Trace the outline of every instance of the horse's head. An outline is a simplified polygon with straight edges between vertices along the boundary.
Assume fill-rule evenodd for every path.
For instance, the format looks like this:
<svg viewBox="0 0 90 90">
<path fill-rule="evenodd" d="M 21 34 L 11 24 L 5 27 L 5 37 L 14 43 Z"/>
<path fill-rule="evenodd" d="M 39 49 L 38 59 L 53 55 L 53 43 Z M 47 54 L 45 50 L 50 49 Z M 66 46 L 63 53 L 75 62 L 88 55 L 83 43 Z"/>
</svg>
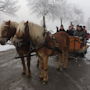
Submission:
<svg viewBox="0 0 90 90">
<path fill-rule="evenodd" d="M 59 47 L 59 43 L 60 43 L 58 40 L 56 33 L 54 34 L 52 34 L 49 32 L 46 33 L 45 46 L 50 48 L 54 48 L 54 49 Z M 58 32 L 57 31 L 57 33 L 58 33 Z"/>
<path fill-rule="evenodd" d="M 45 44 L 46 46 L 50 46 L 50 47 L 54 45 L 54 43 L 55 37 L 53 36 L 54 35 L 49 32 L 46 32 Z"/>
<path fill-rule="evenodd" d="M 10 41 L 11 37 L 13 37 L 16 31 L 17 23 L 9 21 L 5 22 L 3 22 L 0 26 L 0 42 L 3 46 L 9 39 Z"/>
<path fill-rule="evenodd" d="M 16 33 L 13 38 L 13 43 L 16 47 L 20 47 L 23 43 L 29 42 L 29 33 L 28 20 L 27 22 L 23 22 L 19 23 L 17 28 Z"/>
<path fill-rule="evenodd" d="M 13 39 L 14 46 L 15 45 L 19 45 L 20 44 L 21 46 L 21 42 L 23 45 L 23 43 L 27 43 L 31 41 L 33 45 L 37 48 L 44 44 L 45 38 L 45 31 L 43 27 L 34 23 L 30 22 L 26 21 L 28 22 L 23 22 L 19 23 L 19 24 L 17 28 L 16 33 Z"/>
</svg>

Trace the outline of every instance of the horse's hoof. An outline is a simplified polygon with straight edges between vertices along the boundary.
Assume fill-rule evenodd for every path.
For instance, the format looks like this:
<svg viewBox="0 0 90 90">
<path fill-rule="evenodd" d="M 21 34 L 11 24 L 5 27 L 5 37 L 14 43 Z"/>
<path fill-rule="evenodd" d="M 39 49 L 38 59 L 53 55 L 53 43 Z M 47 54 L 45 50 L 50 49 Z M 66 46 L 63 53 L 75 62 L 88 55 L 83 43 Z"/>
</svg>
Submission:
<svg viewBox="0 0 90 90">
<path fill-rule="evenodd" d="M 39 68 L 39 64 L 37 64 L 37 68 Z"/>
<path fill-rule="evenodd" d="M 43 80 L 43 83 L 41 84 L 45 85 L 48 84 L 48 80 Z"/>
<path fill-rule="evenodd" d="M 43 77 L 39 77 L 39 80 L 42 81 L 43 79 Z"/>
<path fill-rule="evenodd" d="M 42 82 L 43 78 L 43 73 L 40 73 L 39 76 L 39 78 Z"/>
<path fill-rule="evenodd" d="M 68 68 L 63 68 L 64 71 L 68 70 L 66 69 Z"/>
<path fill-rule="evenodd" d="M 60 67 L 57 67 L 56 70 L 59 71 L 60 71 Z"/>
<path fill-rule="evenodd" d="M 61 68 L 57 68 L 57 71 L 61 71 L 62 73 L 63 69 Z"/>
<path fill-rule="evenodd" d="M 64 69 L 60 68 L 60 72 L 64 71 L 62 70 Z"/>
<path fill-rule="evenodd" d="M 23 72 L 22 71 L 22 75 L 25 75 L 27 73 Z"/>
<path fill-rule="evenodd" d="M 60 70 L 60 68 L 55 69 L 59 72 Z"/>
<path fill-rule="evenodd" d="M 27 76 L 29 78 L 31 78 L 31 73 L 28 73 Z"/>
<path fill-rule="evenodd" d="M 28 78 L 31 78 L 31 75 L 27 75 Z"/>
</svg>

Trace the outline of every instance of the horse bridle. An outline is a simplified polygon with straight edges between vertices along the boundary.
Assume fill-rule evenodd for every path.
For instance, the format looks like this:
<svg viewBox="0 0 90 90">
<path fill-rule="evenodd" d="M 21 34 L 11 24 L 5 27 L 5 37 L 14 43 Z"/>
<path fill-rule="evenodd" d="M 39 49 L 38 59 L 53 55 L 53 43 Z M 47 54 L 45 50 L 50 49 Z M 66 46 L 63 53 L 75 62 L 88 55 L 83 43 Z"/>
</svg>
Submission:
<svg viewBox="0 0 90 90">
<path fill-rule="evenodd" d="M 46 37 L 49 36 L 49 37 L 52 42 L 54 47 L 52 47 L 48 45 L 47 44 L 47 40 L 45 40 L 44 46 L 49 49 L 56 51 L 60 53 L 62 53 L 60 49 L 59 51 L 59 48 L 54 44 L 56 43 L 60 43 L 58 42 L 57 41 L 54 35 L 50 34 L 49 35 L 47 31 Z"/>
<path fill-rule="evenodd" d="M 12 26 L 7 25 L 3 27 L 6 28 L 7 28 L 7 32 L 6 36 L 1 35 L 3 36 L 1 37 L 0 38 L 8 40 L 10 40 L 11 37 L 13 37 L 16 31 L 16 28 L 14 27 L 12 27 L 13 28 L 13 32 L 12 32 L 11 27 Z M 10 31 L 12 34 L 10 36 Z"/>
<path fill-rule="evenodd" d="M 25 32 L 22 37 L 17 37 L 20 41 L 19 42 L 20 46 L 25 46 L 30 45 L 30 39 L 29 32 L 29 28 L 28 23 L 23 24 L 25 25 L 25 30 L 24 28 Z"/>
</svg>

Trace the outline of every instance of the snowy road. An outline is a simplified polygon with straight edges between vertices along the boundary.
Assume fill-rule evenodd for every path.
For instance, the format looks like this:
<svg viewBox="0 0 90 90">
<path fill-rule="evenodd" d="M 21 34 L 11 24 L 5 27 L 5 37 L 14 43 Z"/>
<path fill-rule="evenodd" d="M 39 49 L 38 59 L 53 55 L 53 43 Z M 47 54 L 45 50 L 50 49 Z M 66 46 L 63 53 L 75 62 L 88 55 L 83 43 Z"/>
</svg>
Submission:
<svg viewBox="0 0 90 90">
<path fill-rule="evenodd" d="M 21 63 L 19 59 L 15 60 L 14 58 L 16 54 L 15 50 L 10 50 L 8 51 L 0 52 L 0 90 L 90 90 L 90 61 L 88 60 L 86 61 L 85 59 L 77 60 L 79 61 L 71 60 L 70 63 L 69 67 L 66 71 L 60 72 L 59 73 L 56 69 L 56 63 L 54 59 L 55 59 L 54 57 L 50 58 L 49 63 L 49 81 L 47 85 L 43 85 L 39 80 L 39 76 L 38 75 L 39 71 L 36 66 L 37 62 L 37 58 L 35 57 L 36 56 L 32 57 L 31 65 L 32 77 L 31 79 L 26 77 L 26 76 L 21 75 L 22 67 L 21 68 Z M 90 56 L 88 53 L 87 56 L 89 60 Z"/>
</svg>

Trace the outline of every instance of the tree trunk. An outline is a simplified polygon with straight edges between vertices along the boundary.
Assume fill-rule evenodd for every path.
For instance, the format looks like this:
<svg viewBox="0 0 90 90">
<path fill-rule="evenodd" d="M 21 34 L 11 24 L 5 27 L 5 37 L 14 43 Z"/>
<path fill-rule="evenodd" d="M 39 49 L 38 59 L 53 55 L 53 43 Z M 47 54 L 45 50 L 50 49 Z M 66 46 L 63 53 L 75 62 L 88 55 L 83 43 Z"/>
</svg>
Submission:
<svg viewBox="0 0 90 90">
<path fill-rule="evenodd" d="M 63 21 L 61 17 L 60 20 L 61 25 L 63 25 Z"/>
<path fill-rule="evenodd" d="M 46 27 L 45 16 L 43 16 L 43 25 L 45 31 L 46 29 Z"/>
<path fill-rule="evenodd" d="M 73 25 L 72 21 L 71 23 L 71 27 Z"/>
</svg>

